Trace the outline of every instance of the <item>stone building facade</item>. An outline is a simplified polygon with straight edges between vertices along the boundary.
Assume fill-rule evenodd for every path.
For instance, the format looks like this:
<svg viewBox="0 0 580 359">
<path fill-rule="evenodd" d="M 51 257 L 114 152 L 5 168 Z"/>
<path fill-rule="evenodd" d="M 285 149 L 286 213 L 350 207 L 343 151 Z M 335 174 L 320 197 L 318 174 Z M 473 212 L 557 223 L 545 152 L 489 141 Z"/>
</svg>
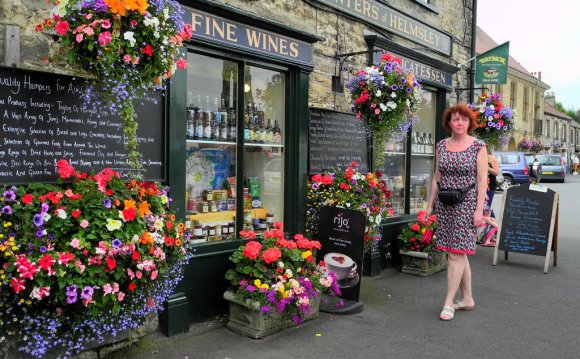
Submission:
<svg viewBox="0 0 580 359">
<path fill-rule="evenodd" d="M 473 2 L 456 0 L 449 1 L 435 0 L 430 1 L 410 0 L 382 1 L 352 0 L 335 0 L 336 3 L 352 3 L 352 8 L 366 4 L 385 4 L 426 24 L 450 35 L 453 40 L 451 55 L 444 55 L 386 30 L 361 21 L 350 14 L 338 10 L 316 0 L 277 0 L 267 1 L 245 0 L 215 0 L 216 3 L 224 5 L 319 36 L 324 39 L 314 44 L 314 70 L 311 74 L 309 102 L 311 106 L 341 110 L 349 110 L 348 92 L 336 93 L 332 92 L 331 80 L 333 75 L 338 75 L 339 60 L 335 55 L 345 53 L 363 51 L 368 48 L 362 33 L 367 29 L 391 39 L 399 44 L 454 66 L 466 62 L 471 56 Z M 19 44 L 20 54 L 18 65 L 23 68 L 51 72 L 72 73 L 76 71 L 54 57 L 50 63 L 46 59 L 55 52 L 50 37 L 35 31 L 35 25 L 42 22 L 43 18 L 48 17 L 54 7 L 44 1 L 26 0 L 0 0 L 0 61 L 9 67 L 13 64 L 5 64 L 6 26 L 17 27 L 19 34 Z M 346 59 L 341 70 L 345 82 L 355 71 L 367 65 L 367 54 L 359 54 Z M 453 77 L 453 87 L 465 89 L 469 87 L 469 67 L 462 67 Z M 457 95 L 462 102 L 469 102 L 467 90 L 451 93 L 451 102 L 457 102 Z"/>
</svg>

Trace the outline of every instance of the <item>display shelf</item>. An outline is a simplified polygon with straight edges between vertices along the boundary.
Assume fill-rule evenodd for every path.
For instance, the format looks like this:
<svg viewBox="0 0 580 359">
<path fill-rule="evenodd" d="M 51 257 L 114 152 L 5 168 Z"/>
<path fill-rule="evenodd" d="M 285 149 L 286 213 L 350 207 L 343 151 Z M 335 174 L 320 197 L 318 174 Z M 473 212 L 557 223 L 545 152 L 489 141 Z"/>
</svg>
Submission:
<svg viewBox="0 0 580 359">
<path fill-rule="evenodd" d="M 430 158 L 434 157 L 434 154 L 417 153 L 411 153 L 412 156 L 417 157 L 423 157 Z"/>
<path fill-rule="evenodd" d="M 233 146 L 231 145 L 236 145 L 236 142 L 227 141 L 223 141 L 203 140 L 196 140 L 188 139 L 185 141 L 189 144 L 209 144 L 224 145 L 228 145 Z"/>
<path fill-rule="evenodd" d="M 275 144 L 257 143 L 256 143 L 244 143 L 244 146 L 262 147 L 266 147 L 283 148 L 284 146 L 285 145 Z"/>
<path fill-rule="evenodd" d="M 197 220 L 203 223 L 212 222 L 228 221 L 232 219 L 236 215 L 236 211 L 222 211 L 220 212 L 214 212 L 191 214 L 189 216 L 190 220 L 193 221 Z M 265 219 L 267 212 L 265 208 L 257 208 L 252 210 L 252 218 Z"/>
<path fill-rule="evenodd" d="M 385 151 L 384 154 L 389 155 L 404 155 L 407 153 L 403 152 L 397 152 L 389 151 Z"/>
</svg>

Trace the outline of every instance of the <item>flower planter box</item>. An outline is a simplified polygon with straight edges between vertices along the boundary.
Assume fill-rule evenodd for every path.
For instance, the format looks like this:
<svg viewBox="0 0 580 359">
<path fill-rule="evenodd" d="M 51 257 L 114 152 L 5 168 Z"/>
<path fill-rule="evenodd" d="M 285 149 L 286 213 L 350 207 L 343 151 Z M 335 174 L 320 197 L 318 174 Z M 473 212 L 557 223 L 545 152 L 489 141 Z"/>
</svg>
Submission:
<svg viewBox="0 0 580 359">
<path fill-rule="evenodd" d="M 440 252 L 426 253 L 422 252 L 402 251 L 399 252 L 402 258 L 402 272 L 408 274 L 414 275 L 422 277 L 427 277 L 444 270 L 447 269 L 447 258 L 446 253 Z"/>
<path fill-rule="evenodd" d="M 292 320 L 283 318 L 279 313 L 269 314 L 265 314 L 260 311 L 260 303 L 248 300 L 242 302 L 236 298 L 234 293 L 230 291 L 226 291 L 223 296 L 229 303 L 230 312 L 227 327 L 236 332 L 254 339 L 260 339 L 267 336 L 285 329 L 297 325 Z M 318 317 L 319 313 L 320 294 L 316 301 L 311 305 L 312 311 L 310 316 L 303 318 L 304 322 Z"/>
</svg>

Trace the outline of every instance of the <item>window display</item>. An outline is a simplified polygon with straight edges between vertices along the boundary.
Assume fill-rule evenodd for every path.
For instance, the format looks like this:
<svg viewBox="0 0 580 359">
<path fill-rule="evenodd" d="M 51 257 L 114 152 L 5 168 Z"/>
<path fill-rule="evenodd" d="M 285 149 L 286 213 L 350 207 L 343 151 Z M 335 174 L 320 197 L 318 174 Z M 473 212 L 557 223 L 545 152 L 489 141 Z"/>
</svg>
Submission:
<svg viewBox="0 0 580 359">
<path fill-rule="evenodd" d="M 186 141 L 186 224 L 193 235 L 192 243 L 200 243 L 234 239 L 240 229 L 260 231 L 270 228 L 275 220 L 283 220 L 284 190 L 283 184 L 285 92 L 285 74 L 239 63 L 196 54 L 188 53 L 187 105 L 184 126 Z M 238 103 L 238 79 L 243 79 L 244 99 Z M 236 223 L 237 210 L 243 211 L 243 223 Z M 236 167 L 237 159 L 243 154 L 243 169 Z M 237 189 L 239 175 L 243 178 L 243 188 Z M 243 203 L 237 203 L 237 198 L 242 198 Z M 238 196 L 238 190 L 242 190 L 242 196 Z"/>
<path fill-rule="evenodd" d="M 394 216 L 405 214 L 405 184 L 406 162 L 406 133 L 400 133 L 392 136 L 386 144 L 384 155 L 384 166 L 382 170 L 383 175 L 387 182 L 387 187 L 391 192 L 391 196 L 388 200 L 388 208 L 392 208 Z"/>
<path fill-rule="evenodd" d="M 417 114 L 421 120 L 413 126 L 411 134 L 411 158 L 410 191 L 410 213 L 413 214 L 427 208 L 428 194 L 430 193 L 431 181 L 434 169 L 435 139 L 436 109 L 436 93 L 425 91 L 422 96 L 422 101 Z"/>
</svg>

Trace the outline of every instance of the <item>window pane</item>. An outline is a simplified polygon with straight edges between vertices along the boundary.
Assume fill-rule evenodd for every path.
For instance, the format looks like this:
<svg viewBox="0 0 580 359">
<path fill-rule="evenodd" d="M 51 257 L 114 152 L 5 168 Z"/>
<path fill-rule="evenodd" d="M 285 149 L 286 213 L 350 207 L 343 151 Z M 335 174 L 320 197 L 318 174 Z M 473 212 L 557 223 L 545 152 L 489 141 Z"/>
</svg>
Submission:
<svg viewBox="0 0 580 359">
<path fill-rule="evenodd" d="M 285 73 L 273 71 L 253 66 L 245 66 L 244 94 L 244 174 L 244 229 L 264 230 L 270 226 L 274 220 L 283 221 L 284 199 L 284 152 L 285 130 Z"/>
<path fill-rule="evenodd" d="M 186 198 L 188 219 L 194 235 L 194 243 L 211 242 L 234 238 L 236 233 L 235 225 L 236 193 L 235 183 L 236 175 L 236 102 L 238 67 L 236 63 L 210 57 L 188 53 L 187 99 L 188 103 L 183 128 L 186 133 Z"/>
</svg>

